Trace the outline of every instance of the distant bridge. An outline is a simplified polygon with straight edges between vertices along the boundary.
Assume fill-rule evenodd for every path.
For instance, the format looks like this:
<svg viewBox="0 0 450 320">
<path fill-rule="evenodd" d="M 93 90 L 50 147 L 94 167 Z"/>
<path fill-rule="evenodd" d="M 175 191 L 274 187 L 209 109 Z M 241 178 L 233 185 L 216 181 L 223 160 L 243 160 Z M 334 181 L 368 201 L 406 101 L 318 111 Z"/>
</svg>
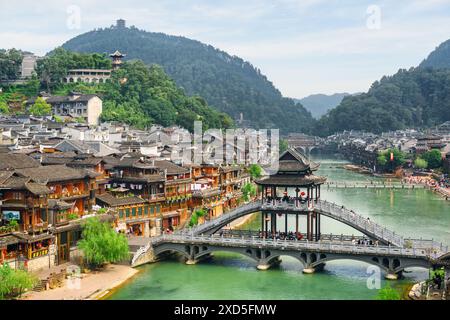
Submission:
<svg viewBox="0 0 450 320">
<path fill-rule="evenodd" d="M 331 188 L 346 189 L 352 188 L 369 189 L 425 189 L 430 188 L 424 185 L 404 184 L 392 184 L 374 183 L 348 182 L 350 183 L 336 182 L 328 182 L 324 185 L 329 189 Z"/>
</svg>

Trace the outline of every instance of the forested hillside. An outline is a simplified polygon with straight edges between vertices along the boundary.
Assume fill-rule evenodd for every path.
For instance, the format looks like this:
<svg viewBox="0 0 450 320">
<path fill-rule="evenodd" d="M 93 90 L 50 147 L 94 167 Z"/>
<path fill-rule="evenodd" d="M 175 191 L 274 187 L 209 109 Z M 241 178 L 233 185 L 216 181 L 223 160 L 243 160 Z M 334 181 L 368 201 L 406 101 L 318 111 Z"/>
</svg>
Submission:
<svg viewBox="0 0 450 320">
<path fill-rule="evenodd" d="M 430 54 L 420 65 L 420 67 L 425 68 L 430 67 L 438 69 L 441 68 L 450 68 L 450 40 L 447 40 L 441 44 L 432 52 Z"/>
<path fill-rule="evenodd" d="M 228 114 L 234 118 L 238 118 L 242 112 L 245 120 L 250 120 L 253 126 L 260 128 L 279 128 L 286 132 L 302 131 L 309 132 L 312 127 L 314 120 L 310 114 L 301 105 L 297 104 L 291 99 L 283 98 L 281 94 L 265 76 L 259 70 L 240 58 L 231 56 L 209 45 L 182 37 L 171 36 L 160 33 L 153 33 L 139 30 L 133 27 L 129 28 L 120 28 L 113 27 L 91 31 L 79 36 L 65 43 L 63 47 L 69 50 L 80 52 L 91 52 L 110 53 L 118 50 L 126 54 L 128 59 L 142 59 L 147 65 L 156 64 L 161 65 L 171 78 L 190 95 L 201 95 L 213 107 Z"/>
<path fill-rule="evenodd" d="M 50 55 L 38 61 L 37 70 L 37 75 L 24 84 L 4 85 L 0 94 L 0 102 L 3 106 L 2 112 L 24 112 L 21 106 L 26 99 L 36 95 L 43 90 L 55 95 L 67 95 L 71 90 L 87 94 L 97 94 L 103 98 L 103 120 L 115 120 L 124 122 L 140 128 L 145 128 L 152 124 L 158 124 L 166 126 L 179 125 L 192 131 L 194 121 L 201 120 L 205 129 L 210 128 L 228 128 L 233 126 L 233 121 L 229 116 L 209 107 L 205 100 L 199 96 L 189 96 L 185 94 L 184 90 L 176 86 L 173 80 L 157 65 L 148 66 L 139 60 L 127 62 L 118 70 L 113 72 L 110 81 L 102 84 L 80 83 L 63 84 L 61 79 L 69 69 L 90 68 L 111 69 L 111 60 L 105 55 L 95 53 L 89 54 L 69 52 L 63 49 L 59 48 Z"/>
<path fill-rule="evenodd" d="M 429 127 L 450 120 L 450 69 L 411 68 L 410 70 L 401 70 L 393 76 L 383 78 L 373 84 L 368 92 L 357 96 L 345 97 L 341 104 L 319 120 L 315 133 L 322 136 L 345 130 L 364 130 L 379 133 L 385 131 L 414 127 Z"/>
</svg>

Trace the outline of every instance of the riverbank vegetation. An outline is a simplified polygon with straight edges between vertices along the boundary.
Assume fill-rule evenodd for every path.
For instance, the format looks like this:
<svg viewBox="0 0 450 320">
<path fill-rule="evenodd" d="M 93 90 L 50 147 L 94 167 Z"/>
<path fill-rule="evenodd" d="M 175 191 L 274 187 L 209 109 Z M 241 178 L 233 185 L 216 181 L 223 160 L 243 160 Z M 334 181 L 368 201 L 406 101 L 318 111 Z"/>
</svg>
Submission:
<svg viewBox="0 0 450 320">
<path fill-rule="evenodd" d="M 7 264 L 2 265 L 4 266 L 0 266 L 0 300 L 18 297 L 20 298 L 25 291 L 33 288 L 36 284 L 38 280 L 34 275 L 24 270 L 20 269 L 13 269 Z"/>
<path fill-rule="evenodd" d="M 393 288 L 388 284 L 387 285 L 379 290 L 377 296 L 376 295 L 376 300 L 401 300 L 401 295 L 397 290 Z"/>
<path fill-rule="evenodd" d="M 193 213 L 190 220 L 189 225 L 191 227 L 198 225 L 199 221 L 199 219 L 206 216 L 207 215 L 207 211 L 204 209 L 198 209 L 193 212 Z"/>
<path fill-rule="evenodd" d="M 119 262 L 129 258 L 129 251 L 127 238 L 122 234 L 116 232 L 109 223 L 102 222 L 96 217 L 88 219 L 82 226 L 82 238 L 78 243 L 78 247 L 82 252 L 84 258 L 89 266 L 93 268 L 102 268 L 105 264 Z"/>
</svg>

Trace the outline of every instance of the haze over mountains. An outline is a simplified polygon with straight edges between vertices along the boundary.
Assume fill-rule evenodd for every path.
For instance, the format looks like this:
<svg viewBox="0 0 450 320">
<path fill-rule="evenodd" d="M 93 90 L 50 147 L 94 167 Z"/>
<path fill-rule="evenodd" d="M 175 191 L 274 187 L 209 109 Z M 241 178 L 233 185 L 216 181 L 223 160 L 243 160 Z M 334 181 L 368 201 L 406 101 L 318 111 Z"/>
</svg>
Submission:
<svg viewBox="0 0 450 320">
<path fill-rule="evenodd" d="M 318 119 L 332 109 L 339 105 L 345 97 L 351 95 L 348 93 L 336 93 L 331 95 L 321 94 L 316 94 L 310 95 L 301 99 L 293 99 L 300 103 L 311 113 L 314 118 Z"/>
<path fill-rule="evenodd" d="M 78 36 L 66 42 L 63 46 L 67 50 L 90 53 L 96 52 L 103 53 L 110 53 L 118 50 L 127 54 L 127 59 L 142 59 L 147 65 L 156 64 L 161 65 L 168 74 L 190 95 L 199 95 L 206 99 L 209 104 L 220 111 L 225 112 L 235 119 L 240 118 L 241 114 L 254 128 L 279 128 L 283 133 L 299 131 L 310 132 L 314 124 L 314 120 L 309 112 L 301 105 L 288 98 L 284 98 L 269 80 L 259 70 L 249 63 L 238 57 L 232 56 L 209 45 L 187 38 L 143 31 L 136 28 L 112 27 L 104 29 L 98 29 Z"/>
</svg>

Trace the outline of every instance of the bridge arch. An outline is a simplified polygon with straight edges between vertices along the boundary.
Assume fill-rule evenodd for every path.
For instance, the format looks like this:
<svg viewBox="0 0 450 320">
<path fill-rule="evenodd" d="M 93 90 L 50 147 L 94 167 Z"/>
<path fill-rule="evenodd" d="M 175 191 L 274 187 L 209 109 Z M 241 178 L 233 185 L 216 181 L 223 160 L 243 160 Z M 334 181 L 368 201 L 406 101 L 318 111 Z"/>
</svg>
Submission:
<svg viewBox="0 0 450 320">
<path fill-rule="evenodd" d="M 384 228 L 386 233 L 383 236 L 383 230 L 379 235 L 375 231 L 375 224 L 372 223 L 368 224 L 374 228 L 370 231 L 366 224 L 365 226 L 358 225 L 357 220 L 353 221 L 350 219 L 346 219 L 333 213 L 331 209 L 327 210 L 327 206 L 332 204 L 323 201 L 319 201 L 313 210 L 318 213 L 350 227 L 360 232 L 370 238 L 378 240 L 383 244 L 387 244 L 393 241 L 392 237 L 395 237 L 396 243 L 392 244 L 402 246 L 403 238 L 395 234 Z M 247 204 L 206 223 L 193 230 L 195 234 L 202 234 L 209 235 L 217 233 L 217 232 L 228 224 L 235 220 L 248 215 L 262 211 L 262 205 L 257 199 L 257 201 Z M 276 208 L 273 210 L 282 213 L 296 212 L 288 209 Z M 362 217 L 353 212 L 351 214 L 365 221 Z M 305 212 L 298 211 L 302 214 L 305 214 Z M 381 226 L 376 225 L 379 229 Z M 391 238 L 388 237 L 389 234 Z"/>
</svg>

